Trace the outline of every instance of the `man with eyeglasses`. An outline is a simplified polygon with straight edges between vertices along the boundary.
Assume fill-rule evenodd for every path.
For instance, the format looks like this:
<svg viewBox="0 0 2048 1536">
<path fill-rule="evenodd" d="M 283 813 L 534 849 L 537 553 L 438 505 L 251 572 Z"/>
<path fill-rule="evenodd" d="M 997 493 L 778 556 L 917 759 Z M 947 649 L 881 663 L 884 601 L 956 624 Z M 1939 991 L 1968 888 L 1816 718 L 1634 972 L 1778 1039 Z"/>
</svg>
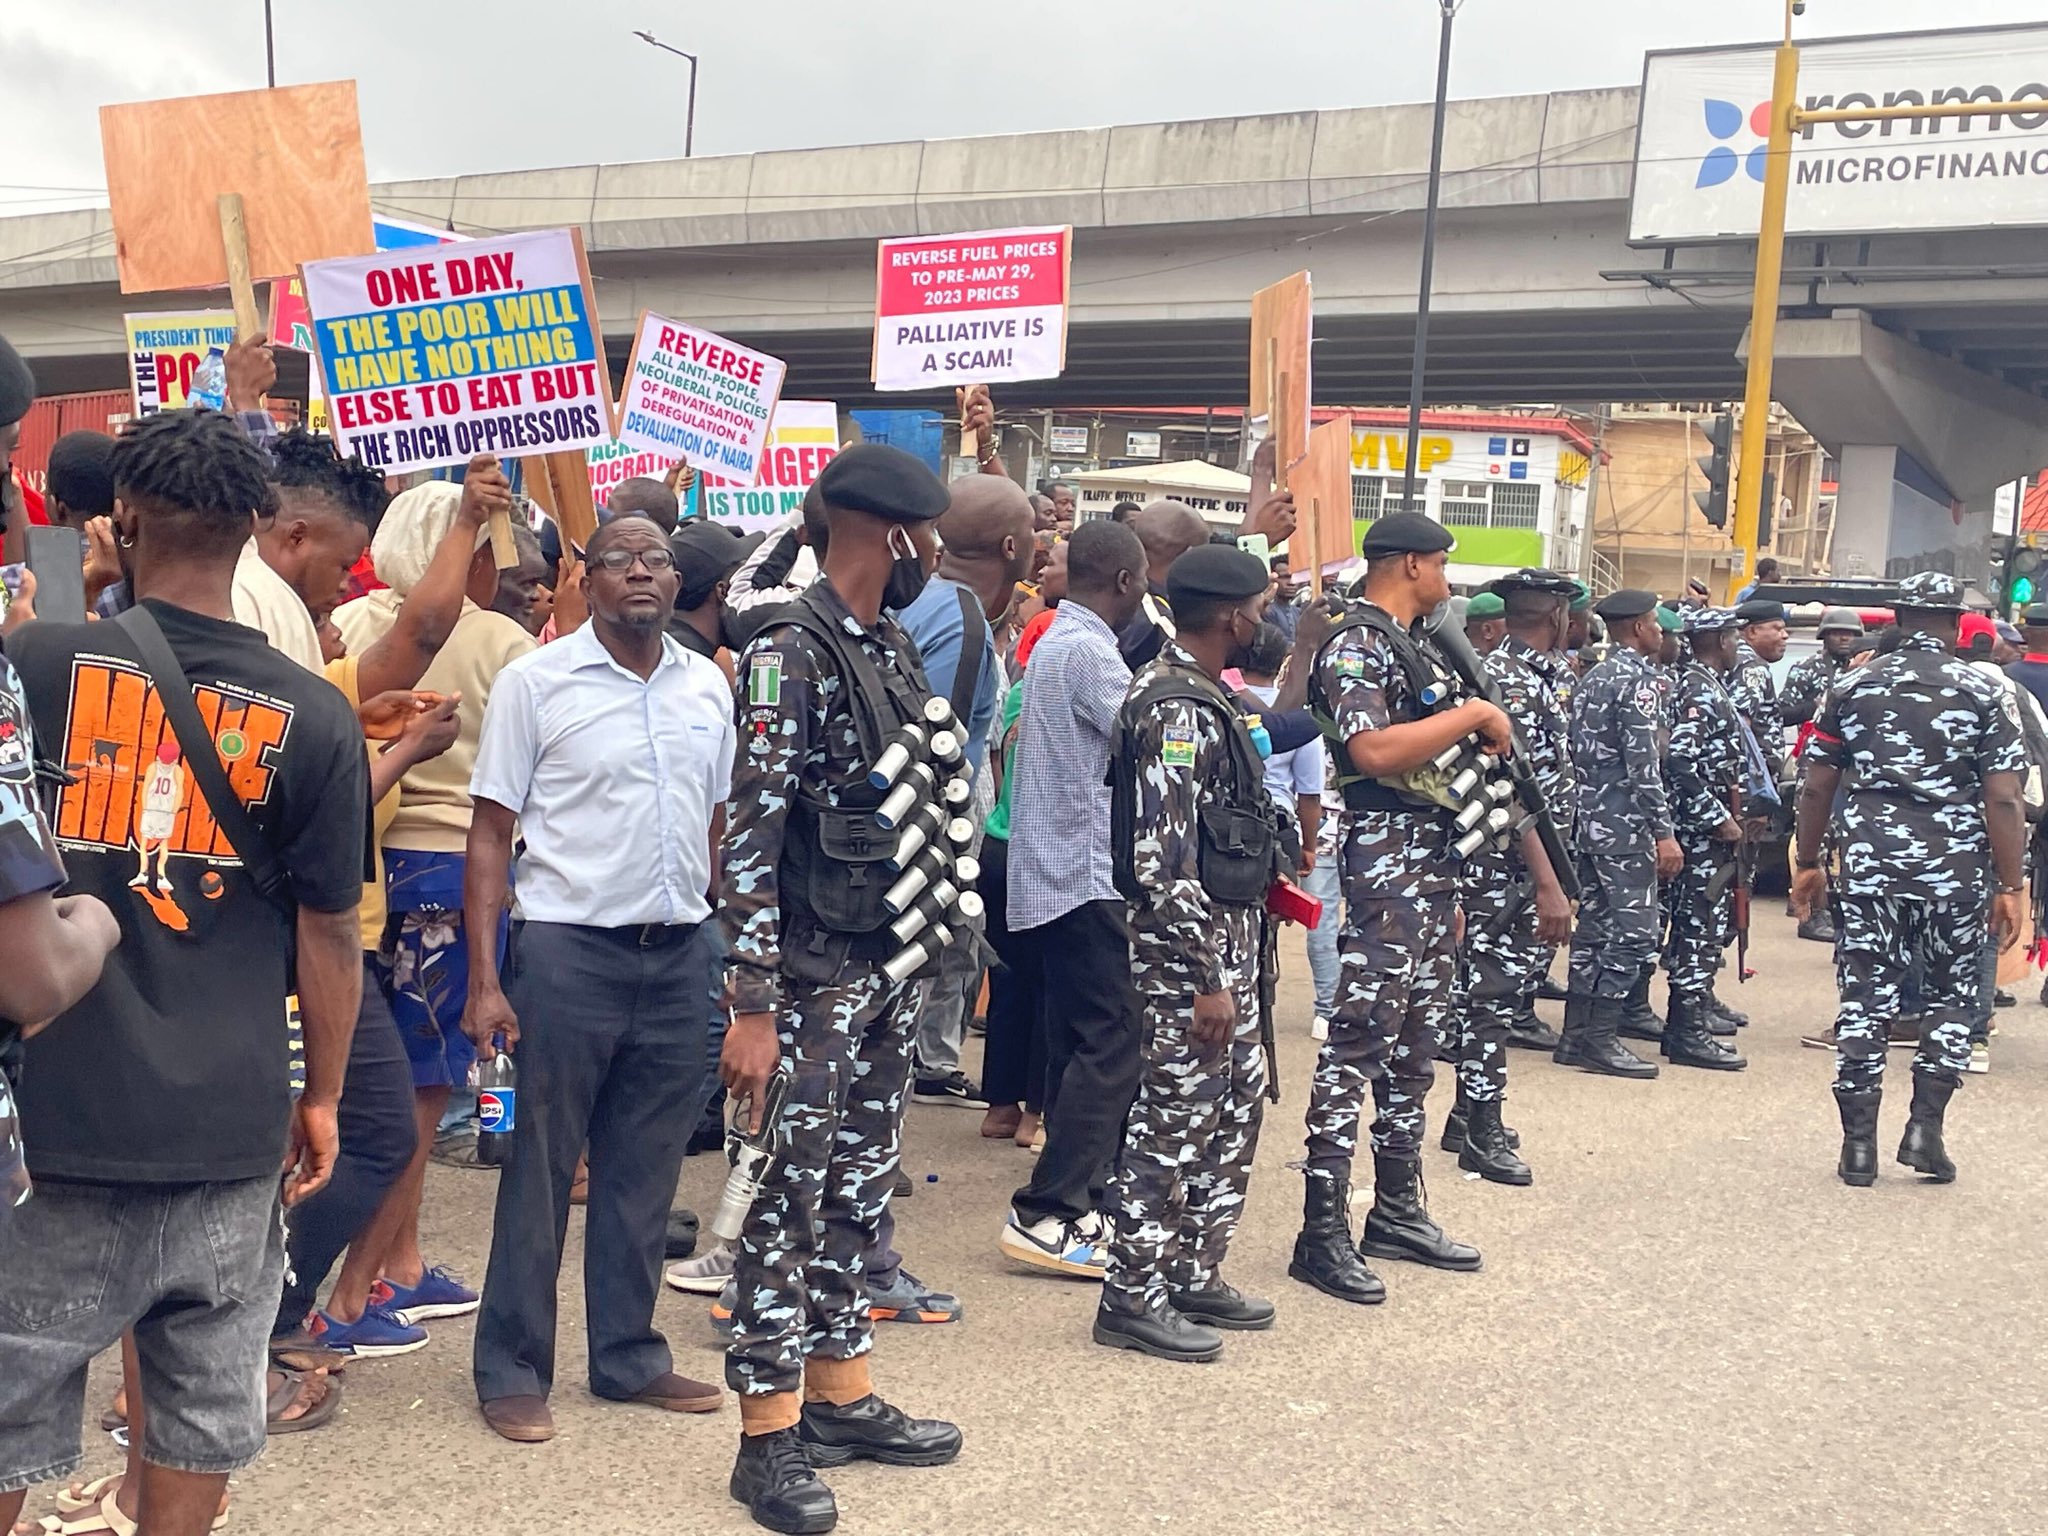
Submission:
<svg viewBox="0 0 2048 1536">
<path fill-rule="evenodd" d="M 551 1439 L 557 1285 L 573 1172 L 587 1141 L 590 1173 L 585 1232 L 590 1389 L 597 1397 L 692 1413 L 716 1410 L 721 1389 L 677 1375 L 666 1340 L 653 1326 L 668 1213 L 686 1144 L 705 1102 L 706 1008 L 715 960 L 709 897 L 736 744 L 730 690 L 718 666 L 665 634 L 679 585 L 666 533 L 650 519 L 632 514 L 601 525 L 588 545 L 583 586 L 591 622 L 505 668 L 492 693 L 471 786 L 475 808 L 468 843 L 464 912 L 473 932 L 494 932 L 505 899 L 515 822 L 524 841 L 519 873 L 520 911 L 503 976 L 488 945 L 475 954 L 463 1026 L 484 1059 L 509 1049 L 527 1089 L 517 1097 L 511 1156 L 503 1169 L 474 1352 L 475 1385 L 486 1422 L 507 1440 Z"/>
</svg>

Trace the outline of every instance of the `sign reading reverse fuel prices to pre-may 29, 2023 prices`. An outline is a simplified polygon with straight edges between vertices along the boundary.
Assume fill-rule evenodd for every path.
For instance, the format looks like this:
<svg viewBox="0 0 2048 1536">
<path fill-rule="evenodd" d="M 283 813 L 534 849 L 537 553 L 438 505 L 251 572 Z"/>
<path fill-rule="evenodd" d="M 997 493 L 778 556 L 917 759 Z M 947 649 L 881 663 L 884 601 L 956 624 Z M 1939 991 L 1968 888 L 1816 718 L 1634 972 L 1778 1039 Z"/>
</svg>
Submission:
<svg viewBox="0 0 2048 1536">
<path fill-rule="evenodd" d="M 1064 366 L 1071 228 L 1059 226 L 884 240 L 879 246 L 873 376 L 878 390 L 899 391 L 1056 378 Z"/>
<path fill-rule="evenodd" d="M 574 230 L 542 232 L 307 264 L 305 288 L 333 429 L 345 448 L 387 474 L 461 463 L 479 453 L 514 456 L 583 448 L 612 438 L 609 380 L 579 236 Z"/>
</svg>

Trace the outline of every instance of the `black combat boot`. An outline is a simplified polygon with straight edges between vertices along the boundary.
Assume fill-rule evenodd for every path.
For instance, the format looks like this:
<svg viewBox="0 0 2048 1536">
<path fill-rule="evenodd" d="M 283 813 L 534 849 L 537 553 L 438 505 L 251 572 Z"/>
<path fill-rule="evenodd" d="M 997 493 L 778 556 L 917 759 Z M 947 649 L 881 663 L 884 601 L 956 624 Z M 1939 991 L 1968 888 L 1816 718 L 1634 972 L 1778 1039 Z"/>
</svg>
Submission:
<svg viewBox="0 0 2048 1536">
<path fill-rule="evenodd" d="M 1879 1091 L 1855 1092 L 1836 1087 L 1835 1092 L 1843 1133 L 1838 1172 L 1843 1182 L 1854 1187 L 1869 1187 L 1875 1183 L 1877 1176 L 1877 1155 L 1876 1136 L 1881 1096 Z"/>
<path fill-rule="evenodd" d="M 1469 1108 L 1466 1134 L 1459 1156 L 1459 1166 L 1463 1171 L 1479 1173 L 1484 1180 L 1508 1185 L 1525 1186 L 1533 1183 L 1533 1175 L 1527 1164 L 1516 1155 L 1517 1141 L 1502 1123 L 1502 1101 L 1474 1101 Z"/>
<path fill-rule="evenodd" d="M 1720 1037 L 1732 1036 L 1749 1022 L 1747 1016 L 1729 1007 L 1718 998 L 1710 984 L 1708 992 L 1698 1002 L 1698 1020 L 1710 1035 Z"/>
<path fill-rule="evenodd" d="M 1594 997 L 1587 1001 L 1587 1020 L 1582 1029 L 1570 1064 L 1599 1075 L 1644 1079 L 1655 1078 L 1660 1071 L 1655 1062 L 1642 1059 L 1620 1043 L 1617 1037 L 1617 1027 L 1625 1002 L 1622 998 Z"/>
<path fill-rule="evenodd" d="M 1817 908 L 1797 924 L 1796 935 L 1800 939 L 1833 944 L 1836 939 L 1836 927 L 1832 914 L 1825 906 Z"/>
<path fill-rule="evenodd" d="M 1306 1177 L 1304 1220 L 1288 1270 L 1289 1276 L 1344 1301 L 1369 1305 L 1385 1301 L 1385 1285 L 1371 1272 L 1352 1243 L 1348 1222 L 1348 1184 L 1344 1178 L 1310 1169 Z"/>
<path fill-rule="evenodd" d="M 1668 1022 L 1661 1038 L 1661 1054 L 1675 1065 L 1696 1067 L 1710 1070 L 1737 1071 L 1746 1068 L 1746 1058 L 1714 1039 L 1705 1027 L 1698 1001 L 1673 996 L 1668 1005 Z"/>
<path fill-rule="evenodd" d="M 1419 1159 L 1375 1153 L 1375 1202 L 1367 1215 L 1358 1252 L 1361 1257 L 1407 1260 L 1446 1270 L 1475 1271 L 1482 1266 L 1478 1249 L 1451 1240 L 1425 1209 Z"/>
<path fill-rule="evenodd" d="M 1559 1041 L 1559 1036 L 1536 1014 L 1532 999 L 1526 998 L 1521 1001 L 1519 1012 L 1510 1022 L 1507 1035 L 1507 1045 L 1532 1050 L 1554 1051 Z"/>
<path fill-rule="evenodd" d="M 1133 1310 L 1114 1304 L 1105 1293 L 1099 1305 L 1091 1334 L 1095 1342 L 1109 1347 L 1136 1351 L 1168 1361 L 1201 1363 L 1217 1359 L 1223 1351 L 1222 1337 L 1213 1329 L 1183 1315 L 1170 1302 L 1162 1301 L 1151 1307 Z"/>
<path fill-rule="evenodd" d="M 1271 1327 L 1277 1314 L 1273 1303 L 1261 1298 L 1247 1296 L 1219 1275 L 1213 1276 L 1210 1285 L 1200 1290 L 1169 1290 L 1169 1306 L 1190 1322 L 1233 1331 L 1258 1331 Z"/>
<path fill-rule="evenodd" d="M 1581 1044 L 1590 1015 L 1592 999 L 1581 994 L 1568 994 L 1559 1040 L 1552 1052 L 1552 1060 L 1559 1065 L 1581 1065 Z"/>
<path fill-rule="evenodd" d="M 816 1477 L 798 1429 L 794 1426 L 762 1435 L 741 1435 L 738 1456 L 728 1485 L 732 1498 L 748 1506 L 755 1523 L 790 1536 L 813 1536 L 833 1530 L 837 1517 L 836 1501 L 830 1489 Z"/>
<path fill-rule="evenodd" d="M 1957 1169 L 1946 1153 L 1943 1141 L 1943 1126 L 1945 1110 L 1956 1085 L 1916 1071 L 1909 1118 L 1897 1155 L 1898 1162 L 1927 1176 L 1934 1183 L 1954 1182 Z"/>
<path fill-rule="evenodd" d="M 1649 1002 L 1649 989 L 1655 965 L 1646 964 L 1641 969 L 1623 1003 L 1622 1011 L 1615 1024 L 1619 1035 L 1634 1039 L 1660 1041 L 1664 1034 L 1664 1021 L 1655 1014 Z"/>
<path fill-rule="evenodd" d="M 1468 1118 L 1470 1103 L 1461 1086 L 1453 1105 L 1447 1116 L 1439 1144 L 1442 1151 L 1462 1154 L 1468 1135 Z M 1511 1128 L 1502 1127 L 1508 1146 L 1517 1150 L 1521 1144 L 1518 1133 Z"/>
<path fill-rule="evenodd" d="M 963 1439 L 956 1425 L 942 1420 L 913 1418 L 871 1393 L 849 1404 L 837 1405 L 828 1402 L 804 1403 L 799 1430 L 813 1467 L 839 1466 L 858 1458 L 888 1465 L 918 1467 L 948 1464 L 958 1456 Z"/>
<path fill-rule="evenodd" d="M 1546 974 L 1538 983 L 1534 996 L 1537 1000 L 1554 1001 L 1566 1001 L 1570 994 L 1556 983 Z"/>
</svg>

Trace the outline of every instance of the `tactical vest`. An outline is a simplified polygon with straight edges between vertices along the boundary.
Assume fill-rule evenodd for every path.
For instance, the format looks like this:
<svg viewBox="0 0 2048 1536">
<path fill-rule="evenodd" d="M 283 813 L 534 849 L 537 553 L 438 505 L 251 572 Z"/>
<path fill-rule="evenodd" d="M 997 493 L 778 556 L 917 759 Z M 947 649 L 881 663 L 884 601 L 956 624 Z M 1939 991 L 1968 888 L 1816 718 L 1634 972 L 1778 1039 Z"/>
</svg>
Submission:
<svg viewBox="0 0 2048 1536">
<path fill-rule="evenodd" d="M 830 660 L 843 686 L 864 761 L 855 780 L 841 786 L 836 804 L 815 786 L 800 785 L 788 812 L 780 874 L 783 970 L 795 979 L 821 984 L 840 980 L 849 961 L 880 966 L 903 947 L 888 930 L 891 919 L 882 899 L 897 877 L 887 864 L 900 835 L 877 825 L 874 813 L 887 792 L 871 786 L 865 773 L 900 726 L 920 720 L 927 689 L 914 656 L 905 655 L 914 679 L 881 669 L 840 625 L 816 607 L 808 591 L 777 610 L 763 628 L 784 625 L 802 630 Z M 935 961 L 916 974 L 927 975 L 936 969 Z"/>
<path fill-rule="evenodd" d="M 1330 744 L 1327 755 L 1334 780 L 1349 811 L 1446 811 L 1446 803 L 1432 791 L 1445 776 L 1427 766 L 1396 778 L 1380 779 L 1363 775 L 1355 768 L 1334 717 L 1334 705 L 1322 689 L 1322 656 L 1348 629 L 1368 629 L 1387 642 L 1414 702 L 1415 715 L 1392 723 L 1409 723 L 1456 701 L 1459 689 L 1455 675 L 1404 628 L 1375 606 L 1351 607 L 1316 656 L 1307 695 L 1311 712 Z"/>
<path fill-rule="evenodd" d="M 1280 869 L 1281 848 L 1273 803 L 1264 786 L 1264 765 L 1235 705 L 1207 676 L 1173 667 L 1134 691 L 1122 704 L 1112 736 L 1108 780 L 1111 790 L 1112 877 L 1116 888 L 1127 901 L 1137 902 L 1149 895 L 1135 875 L 1135 851 L 1139 764 L 1136 745 L 1140 724 L 1157 703 L 1177 699 L 1190 700 L 1218 714 L 1224 722 L 1229 768 L 1196 811 L 1199 883 L 1212 900 L 1230 906 L 1261 906 Z"/>
</svg>

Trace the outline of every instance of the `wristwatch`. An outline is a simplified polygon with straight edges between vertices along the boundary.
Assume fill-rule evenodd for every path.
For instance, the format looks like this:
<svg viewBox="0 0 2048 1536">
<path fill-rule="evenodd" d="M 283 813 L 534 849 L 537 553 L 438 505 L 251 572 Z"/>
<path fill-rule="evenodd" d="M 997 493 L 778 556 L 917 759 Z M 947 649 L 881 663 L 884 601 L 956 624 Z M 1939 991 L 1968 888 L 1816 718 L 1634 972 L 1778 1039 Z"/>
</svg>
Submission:
<svg viewBox="0 0 2048 1536">
<path fill-rule="evenodd" d="M 1820 868 L 1820 861 L 1816 859 L 1805 859 L 1794 856 L 1794 868 L 1800 871 L 1811 871 Z"/>
</svg>

